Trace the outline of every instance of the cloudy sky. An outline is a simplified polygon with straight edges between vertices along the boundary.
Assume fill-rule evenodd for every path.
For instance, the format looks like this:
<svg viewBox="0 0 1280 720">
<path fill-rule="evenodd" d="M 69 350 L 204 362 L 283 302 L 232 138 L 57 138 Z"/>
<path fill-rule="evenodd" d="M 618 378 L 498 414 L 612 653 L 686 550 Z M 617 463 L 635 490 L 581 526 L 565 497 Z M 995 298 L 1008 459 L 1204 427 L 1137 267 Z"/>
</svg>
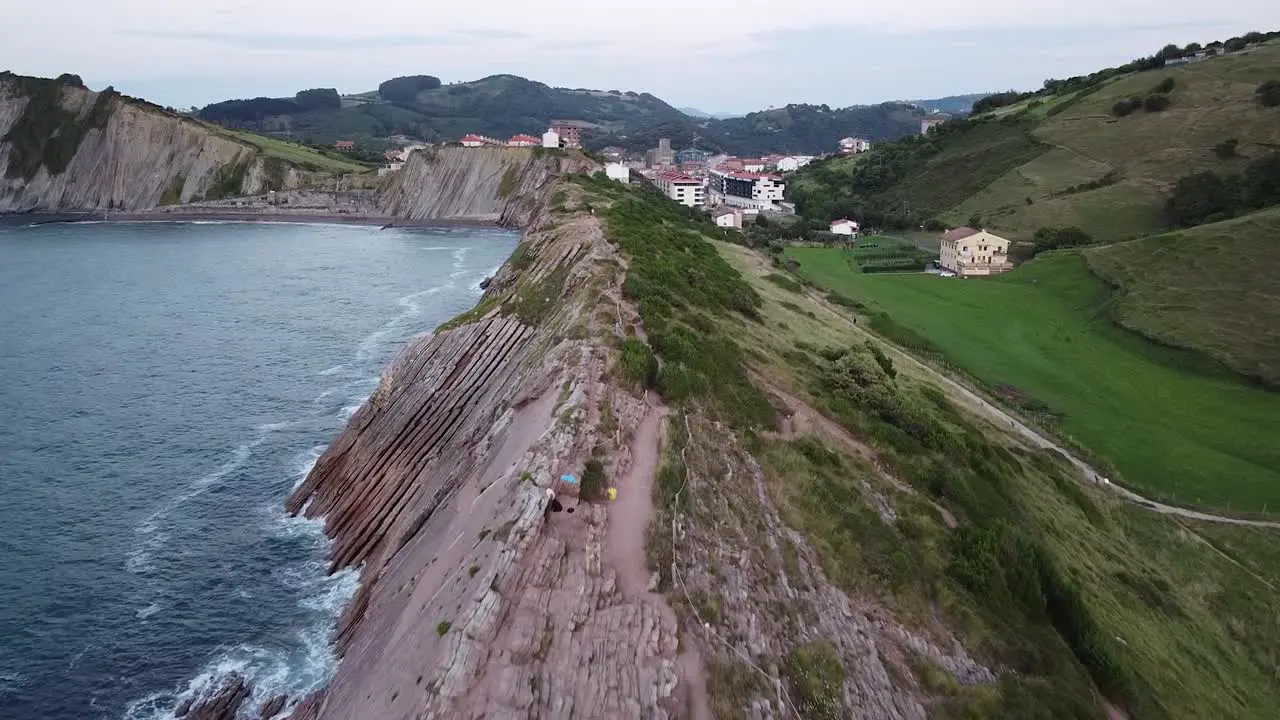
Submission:
<svg viewBox="0 0 1280 720">
<path fill-rule="evenodd" d="M 233 97 L 290 95 L 306 87 L 337 87 L 341 93 L 373 89 L 382 79 L 405 74 L 433 74 L 448 82 L 510 72 L 558 86 L 648 91 L 674 104 L 718 112 L 743 112 L 796 101 L 836 106 L 1014 88 L 1036 88 L 1044 79 L 1084 73 L 1153 52 L 1166 43 L 1206 42 L 1250 31 L 1280 28 L 1275 0 L 650 0 L 363 0 L 359 2 L 312 0 L 47 0 L 7 11 L 0 27 L 0 68 L 33 75 L 80 74 L 93 88 L 107 85 L 164 104 L 186 107 Z"/>
</svg>

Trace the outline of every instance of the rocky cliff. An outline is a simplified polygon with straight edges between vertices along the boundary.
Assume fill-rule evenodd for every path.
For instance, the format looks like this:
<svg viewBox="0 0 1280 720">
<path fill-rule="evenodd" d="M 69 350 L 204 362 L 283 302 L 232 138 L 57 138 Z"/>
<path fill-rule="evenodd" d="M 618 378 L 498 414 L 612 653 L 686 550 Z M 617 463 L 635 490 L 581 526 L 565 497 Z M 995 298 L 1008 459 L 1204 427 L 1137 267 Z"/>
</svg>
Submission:
<svg viewBox="0 0 1280 720">
<path fill-rule="evenodd" d="M 440 147 L 412 153 L 400 171 L 390 176 L 382 190 L 379 205 L 385 215 L 416 221 L 443 219 L 485 221 L 524 227 L 533 218 L 542 190 L 552 178 L 567 172 L 580 172 L 591 169 L 595 163 L 578 154 L 515 148 L 479 148 Z"/>
<path fill-rule="evenodd" d="M 201 123 L 122 96 L 112 91 L 92 92 L 72 76 L 51 80 L 0 73 L 0 212 L 39 210 L 141 210 L 203 198 L 259 193 L 271 187 L 297 187 L 313 180 L 311 173 L 265 156 L 256 148 L 217 131 Z"/>
</svg>

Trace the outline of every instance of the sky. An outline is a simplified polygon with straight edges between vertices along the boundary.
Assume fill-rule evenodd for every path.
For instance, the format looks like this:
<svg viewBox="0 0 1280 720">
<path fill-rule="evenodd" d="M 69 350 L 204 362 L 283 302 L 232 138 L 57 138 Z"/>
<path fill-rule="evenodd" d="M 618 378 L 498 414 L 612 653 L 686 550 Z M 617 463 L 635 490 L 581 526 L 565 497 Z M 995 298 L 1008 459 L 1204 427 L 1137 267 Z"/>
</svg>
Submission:
<svg viewBox="0 0 1280 720">
<path fill-rule="evenodd" d="M 123 92 L 180 108 L 236 97 L 287 96 L 307 87 L 335 87 L 342 93 L 361 92 L 397 75 L 430 74 L 452 83 L 508 72 L 557 86 L 650 92 L 677 106 L 736 114 L 797 101 L 841 106 L 1009 89 L 1035 89 L 1047 78 L 1083 74 L 1152 53 L 1167 43 L 1202 42 L 1280 27 L 1280 7 L 1272 0 L 856 0 L 477 0 L 443 3 L 438 0 L 257 0 L 45 0 L 52 12 L 27 2 L 23 11 L 7 10 L 0 28 L 0 68 L 42 77 L 76 72 L 94 89 L 110 85 Z"/>
</svg>

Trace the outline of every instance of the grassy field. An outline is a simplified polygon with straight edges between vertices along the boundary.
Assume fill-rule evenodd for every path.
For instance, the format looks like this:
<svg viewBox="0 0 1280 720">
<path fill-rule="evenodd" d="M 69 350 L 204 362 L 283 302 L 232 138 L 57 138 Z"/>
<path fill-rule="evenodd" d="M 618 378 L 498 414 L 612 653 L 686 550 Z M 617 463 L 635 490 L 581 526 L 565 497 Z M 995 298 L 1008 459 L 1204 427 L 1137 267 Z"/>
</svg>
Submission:
<svg viewBox="0 0 1280 720">
<path fill-rule="evenodd" d="M 1280 387 L 1280 278 L 1275 271 L 1280 265 L 1280 207 L 1239 218 L 1107 247 L 1091 248 L 1083 252 L 1092 270 L 1124 290 L 1115 309 L 1116 319 L 1123 325 L 1166 344 L 1197 349 L 1219 359 L 1241 373 Z"/>
<path fill-rule="evenodd" d="M 343 158 L 323 153 L 309 147 L 245 131 L 217 128 L 217 132 L 228 135 L 239 141 L 252 145 L 260 149 L 269 157 L 275 157 L 309 170 L 339 173 L 359 173 L 371 171 L 371 166 Z"/>
<path fill-rule="evenodd" d="M 799 273 L 810 281 L 864 304 L 871 312 L 887 312 L 896 324 L 923 337 L 955 365 L 993 388 L 1002 387 L 1025 405 L 1040 407 L 1056 418 L 1061 432 L 1112 463 L 1126 483 L 1165 501 L 1236 511 L 1273 511 L 1280 507 L 1280 447 L 1272 439 L 1280 420 L 1280 396 L 1246 383 L 1195 354 L 1157 346 L 1112 324 L 1109 314 L 1112 291 L 1088 270 L 1079 253 L 1046 256 L 1007 275 L 991 280 L 946 280 L 927 275 L 869 276 L 853 271 L 838 250 L 789 248 L 786 255 L 800 264 Z"/>
<path fill-rule="evenodd" d="M 762 298 L 761 322 L 733 319 L 725 327 L 749 352 L 756 373 L 825 409 L 878 454 L 879 464 L 920 489 L 915 495 L 897 491 L 847 447 L 813 436 L 762 440 L 755 454 L 766 474 L 769 491 L 787 523 L 805 535 L 819 554 L 828 577 L 853 595 L 882 601 L 898 620 L 926 634 L 941 621 L 971 652 L 1019 672 L 994 686 L 960 687 L 926 663 L 912 671 L 931 694 L 931 718 L 1026 718 L 1101 717 L 1100 711 L 1078 707 L 1093 700 L 1079 668 L 1063 661 L 1064 644 L 1084 628 L 1096 627 L 1094 650 L 1078 654 L 1113 703 L 1126 708 L 1133 718 L 1268 717 L 1279 701 L 1280 643 L 1280 536 L 1274 531 L 1180 522 L 1122 502 L 1109 493 L 1078 484 L 1071 470 L 1052 454 L 994 450 L 973 432 L 973 421 L 941 402 L 929 379 L 896 362 L 895 378 L 878 380 L 922 414 L 968 436 L 965 446 L 941 454 L 928 443 L 905 446 L 866 405 L 841 403 L 840 392 L 822 381 L 831 370 L 827 352 L 862 344 L 860 333 L 833 317 L 831 309 L 770 279 L 776 271 L 757 254 L 738 246 L 716 243 L 719 253 L 750 281 Z M 998 583 L 977 594 L 956 577 L 960 547 L 1003 523 L 1025 533 L 1022 541 L 1043 548 L 1055 569 L 1077 587 L 1083 607 L 1079 625 L 1024 612 Z M 863 283 L 913 282 L 918 278 L 848 275 Z M 888 498 L 898 517 L 884 523 L 872 509 Z M 927 499 L 931 497 L 961 521 L 950 529 Z M 933 460 L 957 470 L 935 484 Z M 1004 567 L 1027 560 L 1016 553 L 1000 562 Z M 977 448 L 994 462 L 967 457 Z M 949 287 L 979 283 L 933 280 Z M 1045 633 L 1046 623 L 1061 634 Z"/>
</svg>

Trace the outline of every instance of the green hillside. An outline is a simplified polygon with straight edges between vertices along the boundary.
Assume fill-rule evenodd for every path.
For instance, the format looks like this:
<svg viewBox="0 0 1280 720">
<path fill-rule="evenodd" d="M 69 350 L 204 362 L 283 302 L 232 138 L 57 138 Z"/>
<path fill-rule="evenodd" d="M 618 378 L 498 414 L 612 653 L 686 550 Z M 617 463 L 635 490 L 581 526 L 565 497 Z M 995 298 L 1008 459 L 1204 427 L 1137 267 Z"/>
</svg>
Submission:
<svg viewBox="0 0 1280 720">
<path fill-rule="evenodd" d="M 1166 344 L 1203 351 L 1241 373 L 1280 386 L 1280 275 L 1280 207 L 1244 217 L 1120 244 L 1088 249 L 1084 254 L 1092 270 L 1122 290 L 1113 315 L 1124 326 Z"/>
<path fill-rule="evenodd" d="M 1176 67 L 1120 74 L 1081 89 L 1036 96 L 937 128 L 930 136 L 878 148 L 853 166 L 830 162 L 816 164 L 800 172 L 792 194 L 805 214 L 823 217 L 854 213 L 876 223 L 917 225 L 932 218 L 956 226 L 976 218 L 989 228 L 1018 240 L 1028 240 L 1040 227 L 1076 224 L 1101 242 L 1124 240 L 1170 228 L 1162 208 L 1177 179 L 1202 170 L 1227 175 L 1240 172 L 1250 160 L 1280 150 L 1280 109 L 1263 106 L 1255 92 L 1265 80 L 1280 79 L 1280 41 L 1274 40 L 1233 53 Z M 1158 95 L 1169 102 L 1164 110 L 1138 109 L 1119 117 L 1114 109 L 1121 101 Z M 1224 158 L 1214 148 L 1235 139 L 1235 153 Z"/>
</svg>

